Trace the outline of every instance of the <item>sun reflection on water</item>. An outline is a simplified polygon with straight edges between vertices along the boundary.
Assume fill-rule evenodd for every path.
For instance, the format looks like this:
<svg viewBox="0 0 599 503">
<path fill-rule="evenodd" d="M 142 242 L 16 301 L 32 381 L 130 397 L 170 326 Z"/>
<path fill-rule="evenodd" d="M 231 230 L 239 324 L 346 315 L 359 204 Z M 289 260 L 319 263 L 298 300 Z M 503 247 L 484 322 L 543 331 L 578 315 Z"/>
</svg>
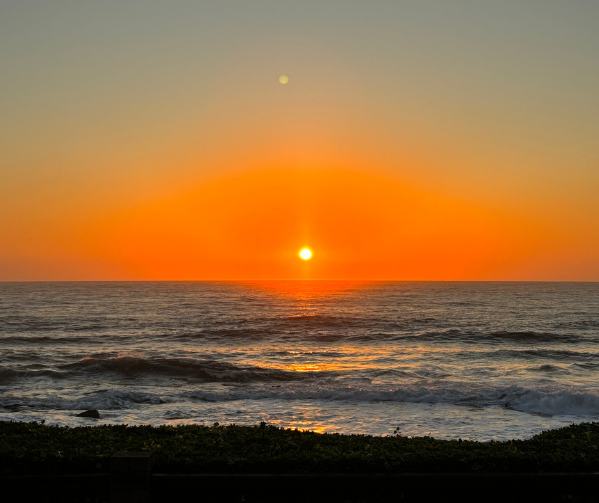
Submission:
<svg viewBox="0 0 599 503">
<path fill-rule="evenodd" d="M 253 281 L 241 283 L 247 287 L 278 296 L 291 297 L 297 300 L 310 300 L 339 294 L 352 292 L 379 284 L 381 282 L 365 281 L 339 281 L 317 280 L 281 280 L 279 281 Z"/>
</svg>

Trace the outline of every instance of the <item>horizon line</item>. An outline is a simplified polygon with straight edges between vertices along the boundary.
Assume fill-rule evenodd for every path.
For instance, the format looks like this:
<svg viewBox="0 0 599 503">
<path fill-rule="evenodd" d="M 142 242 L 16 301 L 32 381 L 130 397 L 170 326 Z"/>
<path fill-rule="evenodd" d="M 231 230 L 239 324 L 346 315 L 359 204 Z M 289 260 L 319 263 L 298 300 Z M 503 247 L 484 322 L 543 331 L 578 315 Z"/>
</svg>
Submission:
<svg viewBox="0 0 599 503">
<path fill-rule="evenodd" d="M 93 279 L 89 280 L 85 279 L 77 280 L 46 280 L 42 279 L 38 280 L 33 279 L 23 280 L 0 280 L 0 284 L 5 283 L 183 283 L 187 282 L 202 283 L 231 283 L 254 282 L 357 282 L 384 283 L 599 283 L 599 280 L 500 280 L 496 279 L 490 280 L 436 280 L 370 279 L 296 279 L 184 279 L 163 280 L 165 279 L 132 280 L 128 279 L 124 280 L 115 279 L 103 280 Z"/>
</svg>

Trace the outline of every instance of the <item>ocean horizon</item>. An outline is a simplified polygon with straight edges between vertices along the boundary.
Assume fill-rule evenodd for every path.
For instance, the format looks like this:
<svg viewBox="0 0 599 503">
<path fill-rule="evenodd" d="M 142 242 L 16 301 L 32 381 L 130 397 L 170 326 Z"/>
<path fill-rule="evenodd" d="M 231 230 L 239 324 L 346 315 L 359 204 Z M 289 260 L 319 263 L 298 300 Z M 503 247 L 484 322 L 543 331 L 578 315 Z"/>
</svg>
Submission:
<svg viewBox="0 0 599 503">
<path fill-rule="evenodd" d="M 2 282 L 0 290 L 0 420 L 39 421 L 57 425 L 136 424 L 266 424 L 321 432 L 391 435 L 397 427 L 403 435 L 496 440 L 527 438 L 541 431 L 599 418 L 599 282 L 486 282 L 277 280 L 273 281 L 200 281 Z M 80 418 L 76 414 L 89 409 L 99 410 L 100 419 Z"/>
</svg>

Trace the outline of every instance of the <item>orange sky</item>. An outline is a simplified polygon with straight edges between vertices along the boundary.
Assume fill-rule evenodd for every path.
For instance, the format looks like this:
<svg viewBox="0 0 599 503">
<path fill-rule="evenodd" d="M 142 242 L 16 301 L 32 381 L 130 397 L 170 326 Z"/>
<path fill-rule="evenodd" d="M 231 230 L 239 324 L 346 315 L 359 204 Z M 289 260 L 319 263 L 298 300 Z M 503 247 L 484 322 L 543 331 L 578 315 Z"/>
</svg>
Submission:
<svg viewBox="0 0 599 503">
<path fill-rule="evenodd" d="M 144 196 L 103 204 L 84 201 L 77 196 L 64 200 L 64 204 L 40 213 L 35 205 L 19 215 L 4 242 L 4 279 L 236 280 L 241 279 L 505 280 L 532 279 L 594 279 L 584 258 L 594 266 L 592 253 L 597 244 L 592 235 L 581 236 L 590 224 L 581 220 L 577 225 L 541 214 L 512 204 L 500 204 L 495 200 L 479 200 L 429 185 L 427 189 L 413 180 L 403 181 L 391 173 L 370 170 L 313 168 L 234 169 L 193 182 L 144 191 Z M 298 251 L 306 245 L 315 253 L 310 261 L 299 260 Z"/>
<path fill-rule="evenodd" d="M 599 49 L 598 4 L 588 3 L 575 10 L 555 0 L 475 4 L 465 1 L 302 3 L 240 1 L 149 3 L 141 13 L 136 2 L 69 3 L 59 0 L 30 9 L 20 2 L 7 0 L 0 10 L 0 58 L 3 62 L 0 125 L 0 280 L 234 280 L 238 279 L 527 280 L 599 281 L 599 67 L 593 63 Z M 297 252 L 305 245 L 314 250 L 313 260 L 301 262 Z M 282 74 L 290 76 L 287 85 L 278 81 Z"/>
<path fill-rule="evenodd" d="M 377 279 L 478 279 L 510 273 L 514 263 L 525 260 L 534 260 L 552 243 L 542 223 L 516 214 L 401 183 L 389 176 L 348 170 L 302 169 L 273 169 L 233 174 L 207 181 L 195 187 L 174 192 L 88 222 L 86 229 L 78 229 L 79 239 L 70 248 L 84 257 L 119 265 L 125 277 L 136 279 Z M 305 246 L 310 247 L 315 255 L 308 261 L 299 260 L 298 251 Z"/>
</svg>

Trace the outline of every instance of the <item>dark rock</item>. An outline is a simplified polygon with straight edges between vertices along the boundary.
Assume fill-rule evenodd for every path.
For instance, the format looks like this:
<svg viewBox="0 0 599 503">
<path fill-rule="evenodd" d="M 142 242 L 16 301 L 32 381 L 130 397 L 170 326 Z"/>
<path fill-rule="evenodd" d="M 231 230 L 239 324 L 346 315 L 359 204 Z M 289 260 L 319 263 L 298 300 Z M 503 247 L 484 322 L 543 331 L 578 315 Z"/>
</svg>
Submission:
<svg viewBox="0 0 599 503">
<path fill-rule="evenodd" d="M 98 410 L 93 409 L 95 410 L 88 410 L 83 412 L 76 415 L 76 417 L 87 417 L 92 418 L 99 419 L 100 417 Z"/>
</svg>

